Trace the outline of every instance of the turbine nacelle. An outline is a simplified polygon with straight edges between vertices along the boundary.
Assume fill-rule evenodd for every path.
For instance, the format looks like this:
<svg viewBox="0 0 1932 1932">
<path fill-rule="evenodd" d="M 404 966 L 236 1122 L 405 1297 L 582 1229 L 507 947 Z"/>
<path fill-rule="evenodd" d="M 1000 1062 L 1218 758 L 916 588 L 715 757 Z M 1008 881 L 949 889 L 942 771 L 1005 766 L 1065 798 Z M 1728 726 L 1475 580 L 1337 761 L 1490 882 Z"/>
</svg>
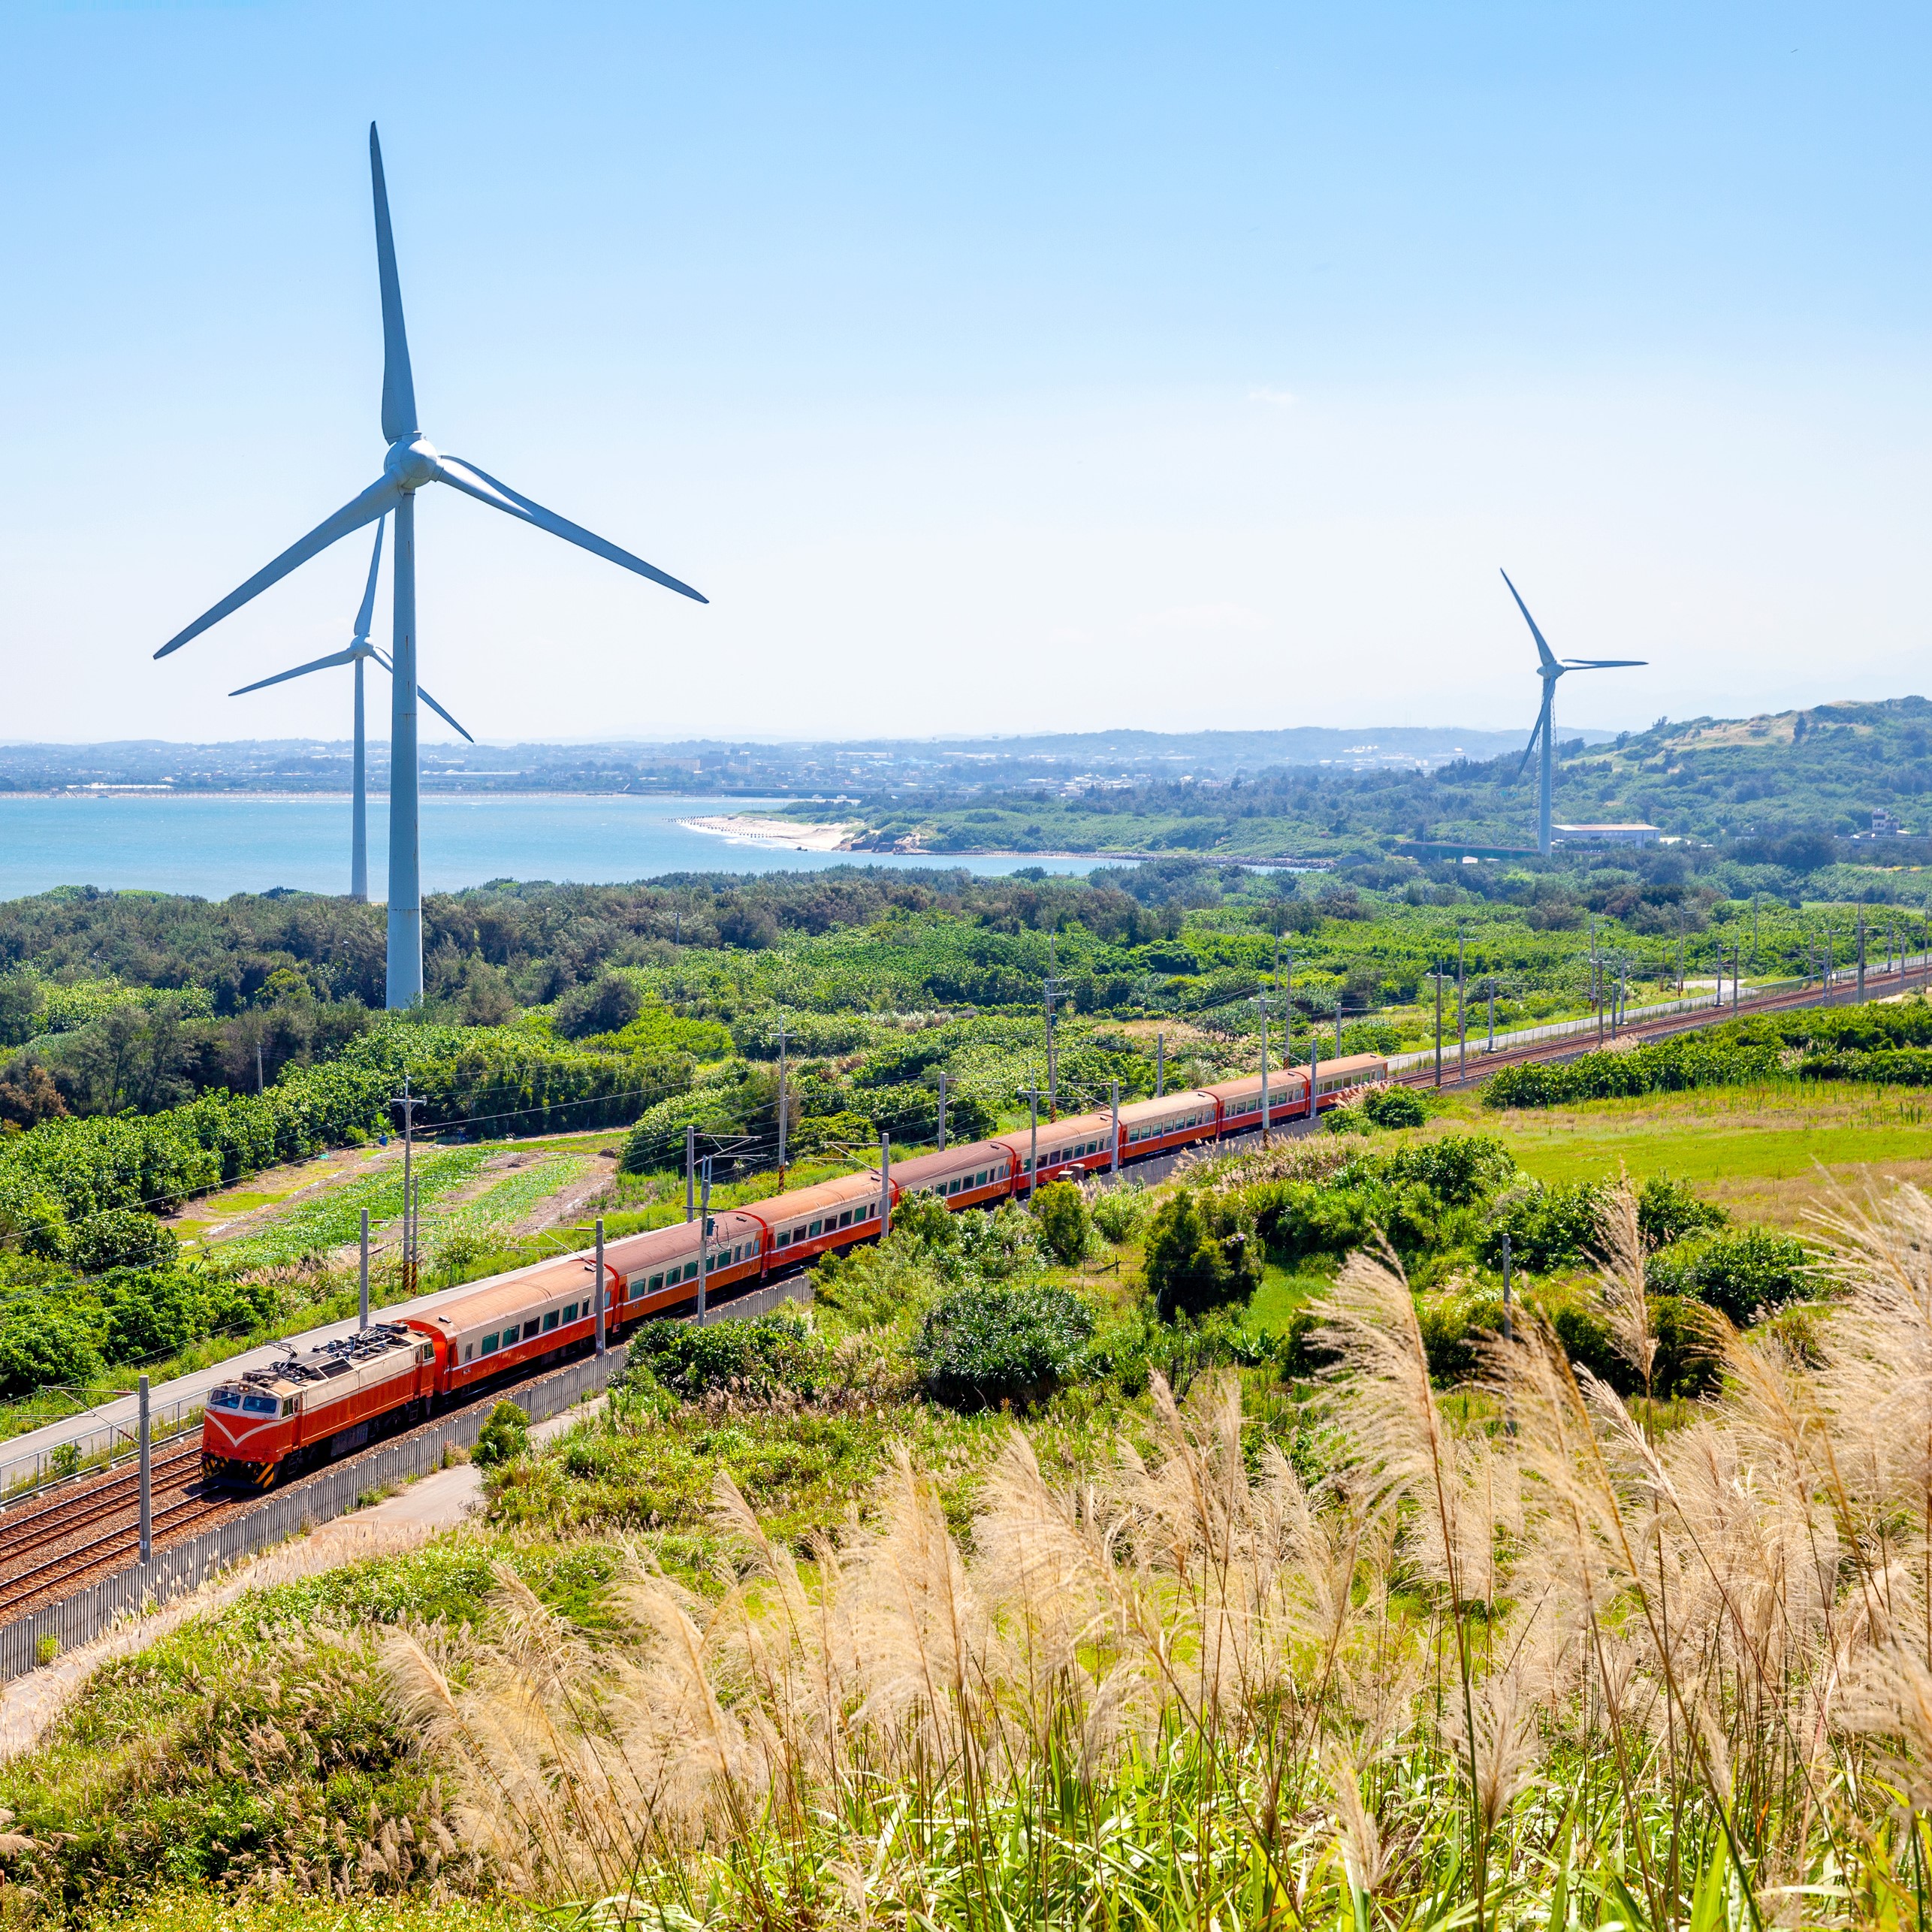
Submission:
<svg viewBox="0 0 1932 1932">
<path fill-rule="evenodd" d="M 402 491 L 412 493 L 433 481 L 442 480 L 442 469 L 439 453 L 420 434 L 392 443 L 385 454 L 383 467 L 385 477 Z"/>
</svg>

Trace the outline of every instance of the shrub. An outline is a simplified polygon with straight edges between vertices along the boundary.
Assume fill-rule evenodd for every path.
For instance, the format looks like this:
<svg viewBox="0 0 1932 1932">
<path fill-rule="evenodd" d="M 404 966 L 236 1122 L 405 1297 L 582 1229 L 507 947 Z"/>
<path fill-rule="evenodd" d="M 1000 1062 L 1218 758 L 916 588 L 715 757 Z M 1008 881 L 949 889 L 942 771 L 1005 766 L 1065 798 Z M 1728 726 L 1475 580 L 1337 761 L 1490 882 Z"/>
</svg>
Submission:
<svg viewBox="0 0 1932 1932">
<path fill-rule="evenodd" d="M 962 1263 L 974 1272 L 988 1279 L 1007 1279 L 1041 1265 L 1038 1224 L 1016 1201 L 1009 1200 L 992 1211 L 971 1211 L 957 1217 Z"/>
<path fill-rule="evenodd" d="M 179 1245 L 174 1232 L 149 1214 L 133 1209 L 110 1209 L 89 1216 L 71 1230 L 68 1257 L 80 1272 L 91 1275 L 117 1268 L 154 1268 L 174 1262 Z"/>
<path fill-rule="evenodd" d="M 1122 1181 L 1100 1191 L 1091 1209 L 1094 1223 L 1104 1239 L 1117 1245 L 1128 1242 L 1139 1233 L 1146 1220 L 1149 1204 L 1144 1186 L 1136 1182 Z"/>
<path fill-rule="evenodd" d="M 1413 1128 L 1423 1124 L 1428 1117 L 1428 1109 L 1421 1097 L 1411 1088 L 1392 1085 L 1371 1089 L 1359 1103 L 1360 1112 L 1372 1125 L 1387 1129 Z"/>
<path fill-rule="evenodd" d="M 104 1354 L 114 1363 L 134 1363 L 173 1353 L 209 1331 L 208 1306 L 199 1275 L 177 1266 L 152 1268 L 115 1268 L 99 1278 L 97 1289 L 108 1317 Z"/>
<path fill-rule="evenodd" d="M 1432 1378 L 1443 1381 L 1458 1381 L 1473 1377 L 1480 1366 L 1482 1343 L 1502 1331 L 1502 1308 L 1499 1291 L 1478 1287 L 1418 1294 L 1416 1298 L 1417 1318 Z"/>
<path fill-rule="evenodd" d="M 1079 1372 L 1094 1327 L 1093 1314 L 1078 1297 L 1062 1288 L 1031 1286 L 998 1287 L 977 1285 L 949 1293 L 926 1313 L 911 1350 L 922 1385 L 934 1399 L 956 1409 L 982 1408 L 1007 1402 L 1022 1407 L 1044 1400 Z"/>
<path fill-rule="evenodd" d="M 93 1330 L 81 1311 L 59 1297 L 42 1295 L 11 1315 L 0 1328 L 0 1395 L 15 1398 L 51 1385 L 80 1386 L 97 1379 L 103 1370 L 102 1358 Z"/>
<path fill-rule="evenodd" d="M 810 1398 L 826 1383 L 832 1367 L 831 1348 L 796 1316 L 777 1312 L 751 1321 L 725 1321 L 703 1325 L 660 1319 L 641 1324 L 629 1344 L 625 1372 L 612 1383 L 620 1390 L 639 1369 L 647 1371 L 661 1384 L 687 1399 L 730 1385 L 744 1393 L 767 1397 L 782 1388 Z"/>
<path fill-rule="evenodd" d="M 608 972 L 589 985 L 575 989 L 557 1003 L 553 1022 L 556 1031 L 570 1039 L 617 1033 L 638 1016 L 642 1007 L 641 995 L 633 980 L 621 974 Z"/>
<path fill-rule="evenodd" d="M 1083 1192 L 1077 1185 L 1064 1180 L 1051 1182 L 1036 1191 L 1031 1204 L 1043 1245 L 1055 1259 L 1067 1267 L 1076 1264 L 1085 1252 L 1092 1230 L 1092 1219 Z"/>
<path fill-rule="evenodd" d="M 798 1156 L 836 1146 L 867 1148 L 876 1146 L 879 1137 L 869 1116 L 847 1109 L 832 1114 L 808 1117 L 799 1121 L 789 1139 L 790 1149 Z"/>
<path fill-rule="evenodd" d="M 1261 1278 L 1261 1239 L 1242 1223 L 1230 1203 L 1213 1197 L 1200 1197 L 1183 1187 L 1155 1215 L 1146 1246 L 1146 1272 L 1158 1315 L 1168 1320 L 1181 1313 L 1198 1316 L 1215 1307 L 1248 1298 Z"/>
<path fill-rule="evenodd" d="M 1730 1218 L 1726 1209 L 1700 1198 L 1689 1184 L 1662 1173 L 1645 1179 L 1639 1191 L 1639 1227 L 1647 1246 L 1654 1251 L 1690 1237 L 1723 1227 Z"/>
<path fill-rule="evenodd" d="M 1596 1244 L 1601 1191 L 1589 1182 L 1553 1186 L 1533 1182 L 1496 1203 L 1491 1211 L 1478 1249 L 1484 1263 L 1494 1268 L 1501 1266 L 1503 1236 L 1509 1236 L 1514 1265 L 1540 1273 L 1577 1264 Z"/>
<path fill-rule="evenodd" d="M 1740 1328 L 1792 1302 L 1808 1298 L 1817 1292 L 1818 1277 L 1801 1242 L 1761 1227 L 1752 1227 L 1678 1245 L 1653 1257 L 1649 1269 L 1652 1284 L 1660 1293 L 1686 1297 L 1718 1310 Z"/>
<path fill-rule="evenodd" d="M 516 1404 L 504 1399 L 496 1403 L 473 1447 L 472 1459 L 476 1464 L 486 1468 L 506 1463 L 524 1453 L 528 1445 L 528 1417 Z"/>
</svg>

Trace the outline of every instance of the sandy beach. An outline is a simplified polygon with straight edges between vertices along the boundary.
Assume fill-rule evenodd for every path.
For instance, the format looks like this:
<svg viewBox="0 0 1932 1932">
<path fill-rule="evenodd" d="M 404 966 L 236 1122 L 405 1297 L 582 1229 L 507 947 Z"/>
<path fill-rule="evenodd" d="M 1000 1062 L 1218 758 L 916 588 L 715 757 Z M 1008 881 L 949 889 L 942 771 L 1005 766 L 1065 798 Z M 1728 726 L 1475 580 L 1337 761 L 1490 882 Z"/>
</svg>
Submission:
<svg viewBox="0 0 1932 1932">
<path fill-rule="evenodd" d="M 677 822 L 687 829 L 725 837 L 740 843 L 780 847 L 798 850 L 829 852 L 847 849 L 849 839 L 859 828 L 856 823 L 816 824 L 747 814 L 683 818 Z"/>
</svg>

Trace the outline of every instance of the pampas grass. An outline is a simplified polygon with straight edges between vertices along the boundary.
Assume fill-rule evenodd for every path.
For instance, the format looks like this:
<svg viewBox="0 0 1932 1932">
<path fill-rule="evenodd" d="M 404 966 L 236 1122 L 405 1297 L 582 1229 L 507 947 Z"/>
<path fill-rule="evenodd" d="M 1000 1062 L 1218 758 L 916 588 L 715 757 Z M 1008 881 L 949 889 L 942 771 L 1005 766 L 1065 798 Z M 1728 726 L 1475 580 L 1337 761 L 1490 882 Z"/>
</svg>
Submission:
<svg viewBox="0 0 1932 1932">
<path fill-rule="evenodd" d="M 1392 1254 L 1352 1257 L 1318 1314 L 1336 1364 L 1318 1398 L 1339 1451 L 1317 1481 L 1254 1434 L 1234 1377 L 1202 1377 L 1184 1402 L 1155 1378 L 1150 1447 L 1122 1444 L 1112 1472 L 1059 1484 L 1016 1429 L 987 1475 L 970 1535 L 950 1534 L 932 1478 L 901 1454 L 863 1519 L 801 1561 L 721 1478 L 714 1513 L 731 1559 L 699 1589 L 657 1574 L 642 1549 L 614 1606 L 620 1629 L 593 1645 L 506 1574 L 487 1632 L 397 1631 L 384 1660 L 395 1712 L 455 1774 L 459 1831 L 477 1856 L 539 1897 L 575 1900 L 602 1920 L 727 1925 L 1549 1925 L 1614 1918 L 1647 1927 L 1924 1922 L 1932 1740 L 1932 1204 L 1911 1190 L 1843 1214 L 1831 1230 L 1837 1301 L 1802 1360 L 1770 1339 L 1713 1330 L 1723 1388 L 1659 1435 L 1528 1316 L 1487 1361 L 1494 1421 L 1454 1426 L 1429 1383 L 1411 1295 Z M 1601 1293 L 1642 1373 L 1649 1315 L 1633 1197 L 1608 1206 L 1600 1247 Z"/>
</svg>

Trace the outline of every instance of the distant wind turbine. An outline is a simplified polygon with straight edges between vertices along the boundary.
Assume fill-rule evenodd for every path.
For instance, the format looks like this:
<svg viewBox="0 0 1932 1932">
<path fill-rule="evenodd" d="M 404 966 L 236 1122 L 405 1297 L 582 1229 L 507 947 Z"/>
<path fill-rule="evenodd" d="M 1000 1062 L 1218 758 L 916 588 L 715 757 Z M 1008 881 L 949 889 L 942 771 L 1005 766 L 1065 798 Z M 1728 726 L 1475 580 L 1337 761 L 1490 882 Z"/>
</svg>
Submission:
<svg viewBox="0 0 1932 1932">
<path fill-rule="evenodd" d="M 393 512 L 396 520 L 394 568 L 386 1004 L 393 1008 L 415 1005 L 422 992 L 414 511 L 415 493 L 428 483 L 439 481 L 702 603 L 708 601 L 690 586 L 533 501 L 474 464 L 438 452 L 420 433 L 381 155 L 376 125 L 371 123 L 370 152 L 385 356 L 379 421 L 388 448 L 380 478 L 174 637 L 154 654 L 158 659 L 176 651 L 347 534 Z"/>
<path fill-rule="evenodd" d="M 1552 736 L 1553 696 L 1557 680 L 1571 669 L 1621 668 L 1644 665 L 1647 660 L 1557 660 L 1505 571 L 1502 572 L 1504 580 L 1530 629 L 1539 655 L 1538 674 L 1542 681 L 1542 696 L 1538 720 L 1514 778 L 1520 778 L 1540 739 L 1541 748 L 1538 816 L 1538 850 L 1542 856 L 1549 857 L 1552 846 L 1553 746 Z"/>
<path fill-rule="evenodd" d="M 367 832 L 364 664 L 371 658 L 393 674 L 392 660 L 369 640 L 381 557 L 385 520 L 379 518 L 367 584 L 351 645 L 345 649 L 241 688 L 228 694 L 235 697 L 326 669 L 352 664 L 355 669 L 351 898 L 358 903 L 367 899 Z M 419 684 L 417 695 L 466 740 L 475 743 L 471 734 Z"/>
</svg>

